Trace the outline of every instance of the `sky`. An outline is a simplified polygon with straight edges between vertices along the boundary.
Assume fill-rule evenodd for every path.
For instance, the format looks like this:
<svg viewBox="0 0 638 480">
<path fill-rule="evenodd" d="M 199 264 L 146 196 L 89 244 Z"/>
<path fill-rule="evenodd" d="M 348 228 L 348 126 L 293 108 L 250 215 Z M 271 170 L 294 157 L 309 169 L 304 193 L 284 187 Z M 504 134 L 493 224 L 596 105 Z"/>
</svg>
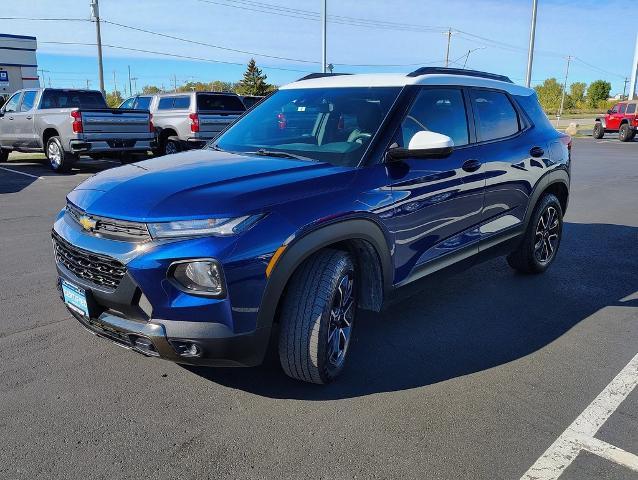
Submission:
<svg viewBox="0 0 638 480">
<path fill-rule="evenodd" d="M 130 66 L 134 91 L 151 84 L 166 88 L 189 81 L 239 80 L 248 61 L 253 56 L 272 84 L 280 85 L 293 81 L 310 72 L 321 71 L 321 0 L 99 0 L 102 21 L 102 35 L 106 91 L 128 84 L 128 70 Z M 524 83 L 526 69 L 532 0 L 327 0 L 329 20 L 327 30 L 327 60 L 335 66 L 335 72 L 408 72 L 420 66 L 443 66 L 447 42 L 446 30 L 451 29 L 450 54 L 451 66 L 462 67 L 469 49 L 467 67 L 507 75 L 517 83 Z M 568 83 L 579 81 L 588 83 L 601 78 L 612 82 L 612 94 L 623 92 L 624 80 L 630 73 L 637 28 L 635 14 L 617 15 L 626 10 L 627 0 L 539 0 L 533 85 L 549 77 L 564 78 L 568 54 L 576 58 L 571 62 Z M 37 36 L 38 42 L 38 63 L 47 84 L 58 87 L 98 87 L 94 23 L 90 22 L 90 0 L 4 0 L 0 15 L 0 33 Z M 81 19 L 37 21 L 9 19 L 3 17 L 52 18 Z M 134 30 L 141 29 L 191 41 L 189 42 Z"/>
</svg>

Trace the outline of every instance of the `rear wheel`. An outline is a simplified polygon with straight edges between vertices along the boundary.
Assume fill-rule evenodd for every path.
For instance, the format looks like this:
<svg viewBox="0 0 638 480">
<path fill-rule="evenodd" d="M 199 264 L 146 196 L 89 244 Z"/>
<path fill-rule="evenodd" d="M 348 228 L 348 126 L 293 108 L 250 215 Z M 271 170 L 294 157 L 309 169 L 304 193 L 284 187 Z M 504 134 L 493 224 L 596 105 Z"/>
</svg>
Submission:
<svg viewBox="0 0 638 480">
<path fill-rule="evenodd" d="M 349 254 L 336 250 L 326 249 L 314 255 L 305 261 L 292 276 L 282 307 L 280 320 L 279 351 L 280 362 L 285 373 L 293 378 L 322 385 L 331 381 L 343 371 L 348 352 L 356 310 L 356 288 L 354 264 Z"/>
<path fill-rule="evenodd" d="M 67 152 L 64 149 L 61 140 L 56 136 L 48 138 L 45 150 L 46 157 L 52 170 L 59 173 L 68 172 L 71 168 L 73 164 L 77 159 L 77 156 Z"/>
<path fill-rule="evenodd" d="M 160 150 L 160 155 L 169 155 L 179 153 L 181 150 L 181 146 L 178 140 L 166 137 L 161 141 Z"/>
<path fill-rule="evenodd" d="M 625 123 L 620 126 L 619 134 L 619 138 L 621 142 L 627 142 L 633 140 L 634 134 L 634 132 L 629 125 L 630 124 Z"/>
<path fill-rule="evenodd" d="M 596 139 L 602 139 L 604 135 L 604 129 L 602 124 L 600 123 L 596 123 L 593 129 L 593 137 Z"/>
<path fill-rule="evenodd" d="M 563 214 L 561 205 L 557 197 L 552 194 L 545 194 L 535 208 L 529 223 L 527 230 L 521 243 L 517 249 L 508 255 L 507 260 L 510 266 L 521 273 L 542 273 L 554 262 L 562 236 Z"/>
</svg>

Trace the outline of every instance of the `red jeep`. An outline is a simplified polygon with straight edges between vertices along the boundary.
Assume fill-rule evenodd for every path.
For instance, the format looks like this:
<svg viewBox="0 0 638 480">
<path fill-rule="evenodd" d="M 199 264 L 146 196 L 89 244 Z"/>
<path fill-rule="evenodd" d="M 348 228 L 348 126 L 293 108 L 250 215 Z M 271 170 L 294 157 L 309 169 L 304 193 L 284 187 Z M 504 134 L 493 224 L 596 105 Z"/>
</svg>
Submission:
<svg viewBox="0 0 638 480">
<path fill-rule="evenodd" d="M 638 129 L 638 101 L 626 101 L 617 104 L 607 112 L 607 116 L 596 118 L 596 122 L 593 131 L 593 137 L 599 139 L 603 137 L 605 133 L 619 132 L 619 140 L 625 142 L 632 141 L 635 136 Z"/>
</svg>

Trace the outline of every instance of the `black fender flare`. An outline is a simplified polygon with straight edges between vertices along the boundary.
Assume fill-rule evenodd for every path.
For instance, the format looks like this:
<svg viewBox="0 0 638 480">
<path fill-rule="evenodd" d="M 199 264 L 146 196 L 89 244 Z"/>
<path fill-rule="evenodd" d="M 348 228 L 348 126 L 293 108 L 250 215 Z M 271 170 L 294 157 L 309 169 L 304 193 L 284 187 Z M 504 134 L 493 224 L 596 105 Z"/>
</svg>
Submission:
<svg viewBox="0 0 638 480">
<path fill-rule="evenodd" d="M 263 293 L 258 313 L 257 328 L 269 328 L 273 323 L 279 301 L 290 278 L 299 265 L 312 254 L 329 245 L 346 240 L 363 240 L 369 243 L 376 251 L 380 263 L 384 294 L 390 289 L 393 279 L 393 263 L 387 239 L 380 226 L 372 220 L 360 218 L 337 221 L 319 226 L 293 240 L 286 247 L 272 270 Z"/>
<path fill-rule="evenodd" d="M 531 195 L 529 200 L 524 222 L 525 230 L 527 228 L 533 212 L 542 195 L 551 185 L 558 184 L 563 184 L 569 193 L 570 177 L 566 169 L 560 168 L 549 172 L 539 179 Z"/>
</svg>

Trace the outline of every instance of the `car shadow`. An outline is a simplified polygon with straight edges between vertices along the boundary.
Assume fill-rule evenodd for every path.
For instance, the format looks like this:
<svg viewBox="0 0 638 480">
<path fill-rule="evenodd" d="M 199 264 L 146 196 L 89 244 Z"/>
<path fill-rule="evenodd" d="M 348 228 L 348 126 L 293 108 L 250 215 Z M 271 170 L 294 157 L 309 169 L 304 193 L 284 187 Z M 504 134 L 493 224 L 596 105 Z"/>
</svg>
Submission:
<svg viewBox="0 0 638 480">
<path fill-rule="evenodd" d="M 72 170 L 66 173 L 56 173 L 50 169 L 44 156 L 40 155 L 26 155 L 24 154 L 17 158 L 10 158 L 10 162 L 1 163 L 0 175 L 0 194 L 12 193 L 16 193 L 26 188 L 41 178 L 74 176 L 80 174 L 94 174 L 106 169 L 121 165 L 120 162 L 109 160 L 96 160 L 86 157 L 82 157 L 74 164 Z"/>
<path fill-rule="evenodd" d="M 306 384 L 289 378 L 282 372 L 275 352 L 271 352 L 262 366 L 248 369 L 187 367 L 189 371 L 217 383 L 271 398 L 286 398 L 318 401 L 354 397 L 426 386 L 505 364 L 530 354 L 549 344 L 598 310 L 611 305 L 634 305 L 637 300 L 620 301 L 638 291 L 638 257 L 636 251 L 638 228 L 618 225 L 566 223 L 563 241 L 556 261 L 545 274 L 528 276 L 514 273 L 502 258 L 494 259 L 456 275 L 438 275 L 403 288 L 381 314 L 359 311 L 348 365 L 338 381 L 325 386 Z"/>
</svg>

